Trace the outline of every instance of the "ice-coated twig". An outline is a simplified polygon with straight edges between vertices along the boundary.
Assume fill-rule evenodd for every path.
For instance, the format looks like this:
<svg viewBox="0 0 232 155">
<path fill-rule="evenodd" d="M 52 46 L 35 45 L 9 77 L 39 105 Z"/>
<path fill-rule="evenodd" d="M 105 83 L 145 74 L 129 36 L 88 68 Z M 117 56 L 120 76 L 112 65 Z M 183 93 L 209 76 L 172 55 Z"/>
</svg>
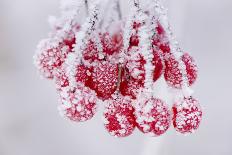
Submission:
<svg viewBox="0 0 232 155">
<path fill-rule="evenodd" d="M 153 54 L 152 47 L 152 43 L 151 45 L 153 33 L 151 25 L 152 24 L 149 19 L 149 16 L 143 12 L 140 8 L 138 3 L 135 3 L 135 7 L 137 8 L 137 13 L 136 18 L 139 22 L 141 25 L 138 30 L 139 44 L 139 52 L 143 57 L 146 62 L 144 66 L 145 72 L 144 90 L 142 91 L 148 95 L 152 95 L 153 78 L 152 74 L 154 70 L 154 66 L 152 64 Z"/>
</svg>

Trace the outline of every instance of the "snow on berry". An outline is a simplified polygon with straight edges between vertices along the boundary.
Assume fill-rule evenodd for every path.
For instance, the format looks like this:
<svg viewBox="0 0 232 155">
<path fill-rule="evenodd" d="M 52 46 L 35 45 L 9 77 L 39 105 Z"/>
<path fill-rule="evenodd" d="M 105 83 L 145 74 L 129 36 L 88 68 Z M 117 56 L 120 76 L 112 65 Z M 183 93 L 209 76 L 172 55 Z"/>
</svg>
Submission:
<svg viewBox="0 0 232 155">
<path fill-rule="evenodd" d="M 89 40 L 87 44 L 86 48 L 83 52 L 83 56 L 84 60 L 86 60 L 90 62 L 91 63 L 95 61 L 99 60 L 99 54 L 98 56 L 99 50 L 98 52 L 97 47 L 94 41 L 90 40 Z"/>
<path fill-rule="evenodd" d="M 82 86 L 78 86 L 78 87 L 73 90 L 72 90 L 67 87 L 60 90 L 59 92 L 61 103 L 62 103 L 58 108 L 61 114 L 62 115 L 67 118 L 73 121 L 77 122 L 81 122 L 86 121 L 92 118 L 96 112 L 97 105 L 96 103 L 97 99 L 95 93 L 90 89 L 86 87 Z"/>
<path fill-rule="evenodd" d="M 175 88 L 179 88 L 178 89 L 182 88 L 183 75 L 181 69 L 181 65 L 180 67 L 179 62 L 175 59 L 173 55 L 170 55 L 165 61 L 165 70 L 164 75 L 165 79 L 168 84 L 169 85 Z M 190 86 L 196 81 L 197 75 L 197 67 L 192 57 L 187 53 L 186 53 L 182 55 L 181 59 L 183 62 L 185 66 L 186 70 L 188 86 Z"/>
<path fill-rule="evenodd" d="M 120 95 L 116 99 L 112 99 L 108 101 L 104 111 L 104 125 L 108 132 L 112 135 L 118 137 L 124 137 L 128 136 L 132 133 L 135 128 L 136 124 L 134 114 L 134 109 L 131 104 L 131 99 L 124 97 Z"/>
<path fill-rule="evenodd" d="M 118 79 L 118 71 L 119 69 L 117 64 L 111 64 L 110 62 L 104 61 L 102 62 L 100 62 L 94 69 L 92 79 L 93 77 L 94 89 L 96 92 L 98 97 L 102 98 L 104 100 L 109 99 L 114 92 L 116 91 Z"/>
<path fill-rule="evenodd" d="M 171 115 L 167 105 L 161 100 L 156 98 L 151 98 L 149 99 L 140 99 L 139 103 L 136 104 L 135 111 L 136 119 L 138 128 L 144 133 L 153 136 L 158 136 L 164 134 L 170 126 L 171 120 Z"/>
<path fill-rule="evenodd" d="M 183 134 L 186 134 L 191 133 L 198 129 L 199 126 L 202 118 L 202 111 L 198 101 L 195 99 L 191 97 L 187 98 L 185 98 L 175 103 L 174 104 L 172 109 L 173 113 L 173 125 L 176 130 L 177 131 Z"/>
<path fill-rule="evenodd" d="M 71 49 L 66 45 L 62 42 L 57 41 L 59 40 L 49 38 L 51 39 L 45 39 L 40 42 L 37 47 L 37 52 L 34 58 L 35 60 L 35 64 L 38 69 L 42 75 L 42 76 L 46 78 L 51 79 L 54 77 L 54 71 L 60 67 L 63 64 L 68 53 L 71 52 Z"/>
<path fill-rule="evenodd" d="M 64 64 L 57 70 L 56 71 L 54 75 L 54 78 L 57 90 L 59 91 L 63 88 L 69 86 L 69 81 L 68 77 L 66 73 L 66 69 Z"/>
</svg>

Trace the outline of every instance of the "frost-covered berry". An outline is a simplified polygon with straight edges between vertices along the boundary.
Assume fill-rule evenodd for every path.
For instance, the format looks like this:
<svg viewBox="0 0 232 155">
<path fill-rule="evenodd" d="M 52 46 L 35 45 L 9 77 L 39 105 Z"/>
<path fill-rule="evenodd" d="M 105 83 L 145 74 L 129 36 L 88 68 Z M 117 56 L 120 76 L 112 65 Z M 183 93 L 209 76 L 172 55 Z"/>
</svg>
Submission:
<svg viewBox="0 0 232 155">
<path fill-rule="evenodd" d="M 124 96 L 118 96 L 118 98 L 109 100 L 105 108 L 104 113 L 104 125 L 108 132 L 112 135 L 118 137 L 124 137 L 128 136 L 132 133 L 135 128 L 136 124 L 134 114 L 134 109 L 131 104 L 131 99 L 123 97 Z"/>
<path fill-rule="evenodd" d="M 171 115 L 167 105 L 161 100 L 156 98 L 149 98 L 151 99 L 140 100 L 137 104 L 135 108 L 135 112 L 137 125 L 140 130 L 144 133 L 153 136 L 158 136 L 164 134 L 170 126 L 171 120 Z"/>
<path fill-rule="evenodd" d="M 58 40 L 54 39 L 44 39 L 38 44 L 37 48 L 37 52 L 34 58 L 35 58 L 35 64 L 38 69 L 42 75 L 42 76 L 46 78 L 51 79 L 54 77 L 54 71 L 60 67 L 62 65 L 66 58 L 68 53 L 72 51 L 71 50 L 64 42 L 59 42 Z"/>
<path fill-rule="evenodd" d="M 92 40 L 89 40 L 85 49 L 83 52 L 83 56 L 84 60 L 86 60 L 90 63 L 95 62 L 93 61 L 98 61 L 99 59 L 99 51 L 98 51 L 96 43 Z"/>
<path fill-rule="evenodd" d="M 93 79 L 94 86 L 93 86 L 95 91 L 96 91 L 98 97 L 102 98 L 104 100 L 109 99 L 114 92 L 116 91 L 118 79 L 118 71 L 119 69 L 117 64 L 111 64 L 110 62 L 104 61 L 102 62 L 101 62 L 96 66 L 94 68 L 92 77 Z"/>
<path fill-rule="evenodd" d="M 198 129 L 199 126 L 202 119 L 202 111 L 198 101 L 195 99 L 191 97 L 187 98 L 185 98 L 182 100 L 178 102 L 174 103 L 172 110 L 173 112 L 173 125 L 176 130 L 177 131 L 183 134 L 191 133 Z"/>
<path fill-rule="evenodd" d="M 153 55 L 152 66 L 153 64 L 155 68 L 153 74 L 153 80 L 154 82 L 159 79 L 162 74 L 164 69 L 162 68 L 164 68 L 161 57 L 160 55 L 162 54 L 154 50 L 153 51 Z"/>
<path fill-rule="evenodd" d="M 182 57 L 182 61 L 185 63 L 187 75 L 188 81 L 190 86 L 196 81 L 197 77 L 198 69 L 196 64 L 193 58 L 194 57 L 191 57 L 188 53 L 184 53 L 184 55 Z"/>
<path fill-rule="evenodd" d="M 106 32 L 102 34 L 100 34 L 101 41 L 103 48 L 103 52 L 107 54 L 108 55 L 113 55 L 111 54 L 119 53 L 121 49 L 122 51 L 123 45 L 123 43 L 122 32 L 118 32 L 113 34 L 108 33 L 110 32 Z"/>
<path fill-rule="evenodd" d="M 169 85 L 175 88 L 176 88 L 180 89 L 182 86 L 183 76 L 182 72 L 181 67 L 178 62 L 173 55 L 169 55 L 171 56 L 165 60 L 165 70 L 164 75 L 165 79 L 168 84 Z M 196 81 L 197 75 L 197 67 L 192 57 L 187 53 L 185 53 L 181 58 L 185 66 L 186 70 L 188 86 L 190 86 Z"/>
<path fill-rule="evenodd" d="M 97 104 L 96 105 L 96 100 L 97 100 L 94 92 L 91 90 L 89 88 L 80 86 L 80 87 L 73 89 L 75 90 L 70 90 L 68 87 L 64 88 L 59 91 L 60 98 L 62 105 L 61 104 L 58 108 L 61 114 L 62 115 L 67 118 L 73 121 L 77 122 L 81 122 L 86 121 L 92 118 L 96 112 Z"/>
</svg>

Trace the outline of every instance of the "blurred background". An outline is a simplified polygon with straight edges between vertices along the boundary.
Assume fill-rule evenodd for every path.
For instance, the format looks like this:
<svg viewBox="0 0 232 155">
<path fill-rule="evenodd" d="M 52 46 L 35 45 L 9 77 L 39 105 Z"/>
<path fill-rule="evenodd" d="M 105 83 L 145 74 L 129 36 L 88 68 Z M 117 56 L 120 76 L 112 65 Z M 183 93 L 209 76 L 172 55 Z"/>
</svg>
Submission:
<svg viewBox="0 0 232 155">
<path fill-rule="evenodd" d="M 117 139 L 109 135 L 104 128 L 101 122 L 101 114 L 100 112 L 91 120 L 87 122 L 78 124 L 69 122 L 60 117 L 57 111 L 57 97 L 54 86 L 50 81 L 40 79 L 33 64 L 33 57 L 36 46 L 39 40 L 46 37 L 49 30 L 47 19 L 48 15 L 59 15 L 59 0 L 0 0 L 0 155 L 93 155 L 95 154 L 106 155 L 204 155 L 208 154 L 215 155 L 232 155 L 232 118 L 230 114 L 232 109 L 231 95 L 232 79 L 232 9 L 232 0 L 166 0 L 166 4 L 169 9 L 169 16 L 172 27 L 176 36 L 183 48 L 194 56 L 198 64 L 199 69 L 199 78 L 194 87 L 195 91 L 194 96 L 199 99 L 204 109 L 204 113 L 203 120 L 199 129 L 196 133 L 188 136 L 179 135 L 171 128 L 166 134 L 160 137 L 147 137 L 136 130 L 131 136 L 121 139 Z M 124 15 L 128 9 L 124 0 L 120 0 L 123 6 Z"/>
</svg>

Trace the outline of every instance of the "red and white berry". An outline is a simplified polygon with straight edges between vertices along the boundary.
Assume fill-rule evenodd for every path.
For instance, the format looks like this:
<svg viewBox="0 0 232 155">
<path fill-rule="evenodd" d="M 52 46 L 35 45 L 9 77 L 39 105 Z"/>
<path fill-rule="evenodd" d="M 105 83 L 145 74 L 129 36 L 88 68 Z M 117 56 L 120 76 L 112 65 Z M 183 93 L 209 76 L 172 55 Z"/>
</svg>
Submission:
<svg viewBox="0 0 232 155">
<path fill-rule="evenodd" d="M 120 95 L 118 98 L 107 101 L 108 102 L 105 108 L 104 113 L 104 125 L 108 132 L 112 135 L 116 137 L 125 137 L 131 135 L 134 130 L 136 125 L 134 113 L 134 109 L 131 104 L 131 99 L 127 98 L 124 97 Z"/>
<path fill-rule="evenodd" d="M 187 98 L 185 98 L 182 100 L 175 103 L 174 104 L 172 109 L 173 113 L 173 125 L 176 130 L 177 131 L 183 134 L 186 134 L 191 133 L 198 129 L 199 126 L 202 119 L 202 110 L 197 100 L 191 97 Z"/>
<path fill-rule="evenodd" d="M 171 116 L 170 111 L 168 107 L 162 100 L 155 98 L 149 98 L 151 99 L 140 100 L 137 104 L 135 108 L 135 111 L 137 126 L 143 133 L 153 136 L 158 136 L 164 134 L 170 126 L 171 120 Z"/>
<path fill-rule="evenodd" d="M 60 98 L 62 105 L 58 107 L 59 110 L 61 114 L 62 115 L 67 118 L 73 121 L 77 122 L 81 122 L 86 121 L 92 118 L 96 112 L 97 104 L 96 102 L 97 100 L 95 93 L 93 91 L 86 87 L 79 87 L 72 90 L 67 87 L 62 89 L 59 92 Z"/>
<path fill-rule="evenodd" d="M 165 60 L 165 70 L 164 75 L 165 79 L 169 86 L 180 89 L 181 87 L 182 89 L 183 76 L 180 64 L 179 63 L 172 54 Z M 181 60 L 182 60 L 184 64 L 186 69 L 187 78 L 186 82 L 187 81 L 188 86 L 190 86 L 196 81 L 197 77 L 197 67 L 194 60 L 193 59 L 188 53 L 186 53 L 182 55 Z"/>
<path fill-rule="evenodd" d="M 37 48 L 37 52 L 35 56 L 35 62 L 36 66 L 41 73 L 43 77 L 50 79 L 52 79 L 54 76 L 54 71 L 60 67 L 64 62 L 66 57 L 67 57 L 67 54 L 71 52 L 71 49 L 67 45 L 62 42 L 57 41 L 59 40 L 53 39 L 43 39 L 39 44 Z"/>
<path fill-rule="evenodd" d="M 95 91 L 96 91 L 97 96 L 104 100 L 109 99 L 114 92 L 116 91 L 118 79 L 118 74 L 119 68 L 117 64 L 111 64 L 110 62 L 104 61 L 102 62 L 100 62 L 94 69 L 92 79 L 93 77 L 93 80 L 94 86 L 93 86 Z"/>
</svg>

